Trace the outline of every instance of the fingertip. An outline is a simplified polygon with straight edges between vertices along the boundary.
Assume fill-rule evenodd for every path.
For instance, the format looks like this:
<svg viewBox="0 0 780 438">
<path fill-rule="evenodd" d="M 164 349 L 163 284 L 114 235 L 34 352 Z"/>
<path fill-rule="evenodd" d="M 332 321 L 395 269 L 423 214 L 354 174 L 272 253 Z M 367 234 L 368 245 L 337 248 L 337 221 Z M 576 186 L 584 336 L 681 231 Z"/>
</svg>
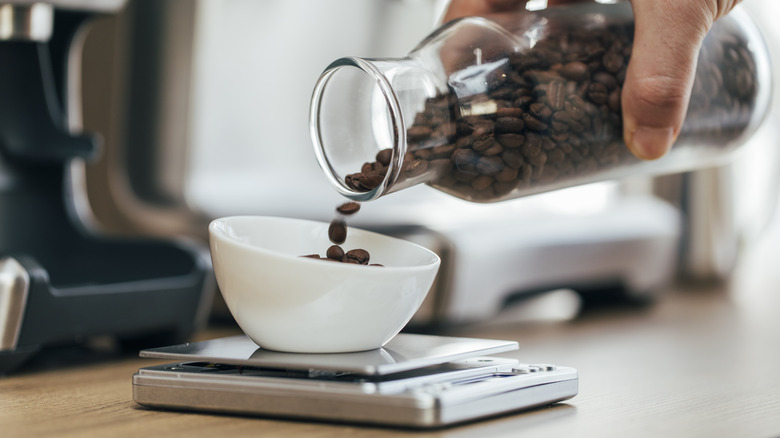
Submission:
<svg viewBox="0 0 780 438">
<path fill-rule="evenodd" d="M 624 134 L 624 141 L 631 152 L 638 158 L 644 160 L 654 160 L 662 157 L 670 150 L 675 138 L 673 127 L 654 127 L 639 125 L 627 125 Z"/>
</svg>

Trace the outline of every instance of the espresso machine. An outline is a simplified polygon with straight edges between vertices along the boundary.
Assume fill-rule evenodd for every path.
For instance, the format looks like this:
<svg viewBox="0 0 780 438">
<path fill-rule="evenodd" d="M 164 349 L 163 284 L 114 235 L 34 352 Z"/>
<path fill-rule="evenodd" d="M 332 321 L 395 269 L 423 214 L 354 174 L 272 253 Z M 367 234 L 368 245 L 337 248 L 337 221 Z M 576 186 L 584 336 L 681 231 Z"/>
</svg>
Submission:
<svg viewBox="0 0 780 438">
<path fill-rule="evenodd" d="M 77 83 L 81 35 L 92 18 L 120 10 L 125 0 L 58 0 L 35 2 L 28 0 L 4 0 L 0 2 L 0 374 L 18 369 L 35 353 L 50 346 L 78 343 L 107 335 L 132 348 L 169 344 L 186 340 L 207 317 L 215 287 L 207 248 L 190 242 L 143 238 L 113 237 L 99 233 L 87 219 L 80 204 L 74 168 L 100 154 L 100 136 L 78 132 L 79 96 L 73 91 Z"/>
</svg>

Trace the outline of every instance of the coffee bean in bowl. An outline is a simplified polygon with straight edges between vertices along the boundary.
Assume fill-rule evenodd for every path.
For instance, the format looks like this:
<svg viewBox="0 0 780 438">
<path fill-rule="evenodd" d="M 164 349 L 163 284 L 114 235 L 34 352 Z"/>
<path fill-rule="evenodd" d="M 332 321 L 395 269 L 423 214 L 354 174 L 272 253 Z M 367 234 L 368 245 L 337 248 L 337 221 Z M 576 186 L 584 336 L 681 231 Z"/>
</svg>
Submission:
<svg viewBox="0 0 780 438">
<path fill-rule="evenodd" d="M 329 223 L 288 218 L 256 216 L 235 216 L 214 220 L 209 226 L 209 240 L 214 270 L 220 290 L 231 313 L 243 331 L 262 348 L 291 352 L 324 353 L 363 351 L 381 347 L 401 330 L 416 312 L 432 285 L 440 264 L 439 256 L 429 250 L 411 242 L 351 227 L 342 248 L 371 248 L 370 264 L 381 263 L 383 268 L 349 263 L 333 263 L 300 256 L 307 254 L 316 254 L 333 246 L 328 237 Z M 359 259 L 366 256 L 358 251 L 354 256 Z"/>
</svg>

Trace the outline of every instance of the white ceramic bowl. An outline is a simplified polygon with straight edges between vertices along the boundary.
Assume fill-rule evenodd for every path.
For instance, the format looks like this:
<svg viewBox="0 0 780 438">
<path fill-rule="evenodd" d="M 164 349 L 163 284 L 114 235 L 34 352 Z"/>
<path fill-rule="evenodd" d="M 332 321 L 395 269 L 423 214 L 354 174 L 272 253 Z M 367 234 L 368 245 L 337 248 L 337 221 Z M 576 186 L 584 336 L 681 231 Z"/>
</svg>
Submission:
<svg viewBox="0 0 780 438">
<path fill-rule="evenodd" d="M 328 223 L 278 217 L 237 216 L 217 219 L 209 225 L 210 245 L 216 279 L 228 307 L 242 330 L 261 347 L 277 351 L 319 353 L 352 352 L 379 348 L 395 336 L 407 323 L 419 307 L 432 285 L 440 264 L 439 256 L 429 250 L 411 242 L 351 227 L 345 243 L 340 246 L 346 250 L 360 248 L 367 250 L 371 255 L 370 263 L 380 263 L 383 267 L 346 264 L 306 258 L 300 256 L 316 253 L 322 256 L 331 244 L 327 236 Z"/>
</svg>

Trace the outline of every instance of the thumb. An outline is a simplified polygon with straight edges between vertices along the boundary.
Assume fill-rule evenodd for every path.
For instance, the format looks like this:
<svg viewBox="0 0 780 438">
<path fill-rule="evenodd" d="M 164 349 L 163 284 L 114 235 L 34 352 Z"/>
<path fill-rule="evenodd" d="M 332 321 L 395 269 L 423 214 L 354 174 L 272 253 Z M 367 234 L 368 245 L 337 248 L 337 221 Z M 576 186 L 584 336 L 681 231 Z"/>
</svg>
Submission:
<svg viewBox="0 0 780 438">
<path fill-rule="evenodd" d="M 621 103 L 623 109 L 624 131 L 624 141 L 634 155 L 642 159 L 655 159 L 664 155 L 678 136 L 685 117 L 696 68 L 698 52 L 704 38 L 715 19 L 715 14 L 711 8 L 707 8 L 708 0 L 632 0 L 635 22 L 635 35 L 631 58 L 626 74 Z"/>
</svg>

